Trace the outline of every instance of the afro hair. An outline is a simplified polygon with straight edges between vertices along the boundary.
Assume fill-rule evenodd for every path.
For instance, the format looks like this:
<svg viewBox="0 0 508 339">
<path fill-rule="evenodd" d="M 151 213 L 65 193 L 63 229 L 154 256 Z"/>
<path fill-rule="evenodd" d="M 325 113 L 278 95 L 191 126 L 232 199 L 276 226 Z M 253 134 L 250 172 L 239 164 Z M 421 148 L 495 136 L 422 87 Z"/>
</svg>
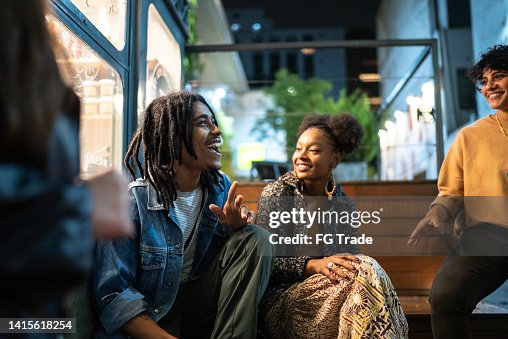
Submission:
<svg viewBox="0 0 508 339">
<path fill-rule="evenodd" d="M 364 131 L 357 119 L 350 115 L 345 113 L 336 116 L 324 115 L 314 115 L 306 117 L 301 124 L 298 131 L 298 137 L 309 128 L 317 128 L 327 133 L 335 148 L 342 153 L 350 153 L 357 149 L 361 143 L 364 135 Z"/>
</svg>

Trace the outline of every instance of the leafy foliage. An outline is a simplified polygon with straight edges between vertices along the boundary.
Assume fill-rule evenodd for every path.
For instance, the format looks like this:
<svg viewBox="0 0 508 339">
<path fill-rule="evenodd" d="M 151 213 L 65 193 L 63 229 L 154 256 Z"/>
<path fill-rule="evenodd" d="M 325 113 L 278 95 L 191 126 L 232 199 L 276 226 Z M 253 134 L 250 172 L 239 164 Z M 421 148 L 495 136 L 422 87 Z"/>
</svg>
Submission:
<svg viewBox="0 0 508 339">
<path fill-rule="evenodd" d="M 343 112 L 348 113 L 355 117 L 363 127 L 365 132 L 363 141 L 357 150 L 344 156 L 345 157 L 341 160 L 346 162 L 363 161 L 370 163 L 375 159 L 378 151 L 378 140 L 376 126 L 375 116 L 371 109 L 367 100 L 367 95 L 357 88 L 349 96 L 344 88 L 339 93 L 339 97 L 337 101 L 330 100 L 330 105 L 329 112 L 333 112 L 332 114 L 342 113 Z"/>
<path fill-rule="evenodd" d="M 198 53 L 185 53 L 184 60 L 184 70 L 185 84 L 191 80 L 197 79 L 202 70 L 203 66 L 200 62 Z M 188 33 L 189 37 L 187 41 L 188 45 L 193 45 L 197 42 L 198 38 L 196 26 L 196 9 L 198 5 L 198 0 L 188 0 L 189 8 L 187 14 L 187 21 Z"/>
</svg>

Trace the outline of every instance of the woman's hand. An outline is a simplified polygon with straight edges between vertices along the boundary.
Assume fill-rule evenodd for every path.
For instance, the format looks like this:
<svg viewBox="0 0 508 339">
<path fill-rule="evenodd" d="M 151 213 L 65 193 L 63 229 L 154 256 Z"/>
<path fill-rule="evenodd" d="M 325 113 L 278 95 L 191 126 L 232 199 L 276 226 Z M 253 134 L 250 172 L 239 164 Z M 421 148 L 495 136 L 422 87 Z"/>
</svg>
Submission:
<svg viewBox="0 0 508 339">
<path fill-rule="evenodd" d="M 347 271 L 354 273 L 356 272 L 356 268 L 352 265 L 352 261 L 358 263 L 359 259 L 353 255 L 349 253 L 342 253 L 320 259 L 310 259 L 307 263 L 305 272 L 307 275 L 320 274 L 327 276 L 330 280 L 334 282 L 338 281 L 342 278 L 349 280 L 349 278 L 346 272 Z"/>
<path fill-rule="evenodd" d="M 235 193 L 238 186 L 238 182 L 236 181 L 232 183 L 232 184 L 228 193 L 228 197 L 222 210 L 218 205 L 212 204 L 209 207 L 212 212 L 217 216 L 221 224 L 234 230 L 237 230 L 242 228 L 249 223 L 253 223 L 255 219 L 254 212 L 249 212 L 247 206 L 242 205 L 244 199 L 242 195 L 237 196 L 235 197 Z"/>
</svg>

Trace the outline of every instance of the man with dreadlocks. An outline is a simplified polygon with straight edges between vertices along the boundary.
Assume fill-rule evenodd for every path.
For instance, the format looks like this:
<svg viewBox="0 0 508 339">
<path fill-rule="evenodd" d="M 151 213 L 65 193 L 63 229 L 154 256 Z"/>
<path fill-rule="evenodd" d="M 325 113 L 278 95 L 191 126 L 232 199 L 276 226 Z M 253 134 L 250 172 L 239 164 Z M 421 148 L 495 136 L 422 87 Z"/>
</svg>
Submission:
<svg viewBox="0 0 508 339">
<path fill-rule="evenodd" d="M 268 240 L 268 232 L 248 223 L 252 221 L 240 195 L 235 197 L 237 182 L 232 183 L 220 170 L 221 166 L 221 133 L 212 110 L 202 96 L 188 92 L 178 92 L 154 100 L 146 109 L 142 125 L 135 134 L 126 155 L 125 163 L 134 179 L 136 169 L 142 176 L 131 184 L 132 216 L 136 231 L 128 240 L 100 241 L 97 248 L 93 282 L 95 304 L 100 316 L 95 337 L 192 338 L 256 338 L 257 306 L 266 288 L 272 267 L 272 248 Z M 144 162 L 140 161 L 139 153 L 142 148 Z"/>
</svg>

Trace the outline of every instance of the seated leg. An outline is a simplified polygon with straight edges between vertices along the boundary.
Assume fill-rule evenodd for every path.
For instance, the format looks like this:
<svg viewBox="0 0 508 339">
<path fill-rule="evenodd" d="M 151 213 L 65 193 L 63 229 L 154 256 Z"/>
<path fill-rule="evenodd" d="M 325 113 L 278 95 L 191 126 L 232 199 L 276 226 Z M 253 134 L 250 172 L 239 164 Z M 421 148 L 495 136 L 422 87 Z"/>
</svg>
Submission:
<svg viewBox="0 0 508 339">
<path fill-rule="evenodd" d="M 463 339 L 472 338 L 469 324 L 469 316 L 475 308 L 478 302 L 498 288 L 508 277 L 508 257 L 470 257 L 449 255 L 442 265 L 432 285 L 430 297 L 433 335 L 437 339 L 443 338 L 450 339 Z"/>
</svg>

